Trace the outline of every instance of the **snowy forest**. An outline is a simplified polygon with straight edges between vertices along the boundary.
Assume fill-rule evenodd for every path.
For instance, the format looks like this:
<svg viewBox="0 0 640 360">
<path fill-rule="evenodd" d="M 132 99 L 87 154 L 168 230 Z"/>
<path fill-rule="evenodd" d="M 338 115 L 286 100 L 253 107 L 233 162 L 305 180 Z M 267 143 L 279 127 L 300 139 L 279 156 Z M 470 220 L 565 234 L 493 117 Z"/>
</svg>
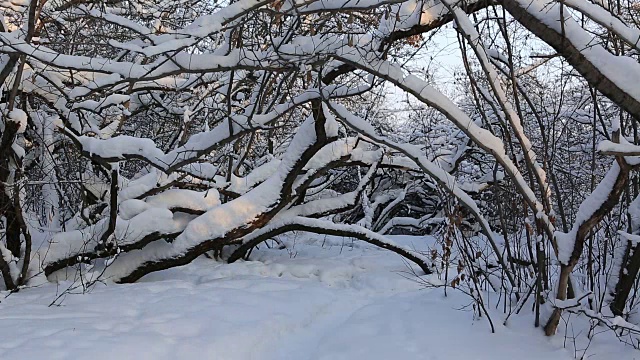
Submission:
<svg viewBox="0 0 640 360">
<path fill-rule="evenodd" d="M 140 359 L 640 359 L 640 0 L 0 0 L 0 359 L 68 359 L 78 357 Z"/>
</svg>

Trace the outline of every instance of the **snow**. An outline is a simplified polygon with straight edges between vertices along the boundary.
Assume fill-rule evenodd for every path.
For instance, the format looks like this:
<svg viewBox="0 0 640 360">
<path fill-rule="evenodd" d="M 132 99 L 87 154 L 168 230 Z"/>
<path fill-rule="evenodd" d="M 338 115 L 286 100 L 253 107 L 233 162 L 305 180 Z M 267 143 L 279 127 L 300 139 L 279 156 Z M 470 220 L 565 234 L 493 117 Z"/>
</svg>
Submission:
<svg viewBox="0 0 640 360">
<path fill-rule="evenodd" d="M 115 266 L 107 268 L 105 274 L 114 279 L 121 279 L 127 276 L 144 264 L 165 259 L 174 259 L 187 256 L 190 250 L 208 241 L 219 239 L 231 231 L 244 231 L 251 228 L 246 226 L 273 209 L 279 200 L 288 174 L 307 148 L 311 146 L 316 140 L 313 116 L 309 118 L 302 124 L 288 147 L 277 169 L 273 175 L 241 197 L 220 205 L 211 207 L 208 211 L 192 220 L 183 228 L 184 222 L 170 219 L 164 219 L 165 224 L 159 232 L 168 234 L 185 229 L 171 244 L 161 241 L 156 241 L 148 245 L 141 251 L 133 251 L 122 254 L 115 260 Z M 85 238 L 77 239 L 64 239 L 74 244 L 70 250 L 84 249 Z M 146 225 L 141 225 L 144 230 L 139 234 L 150 234 L 154 231 Z M 138 235 L 135 240 L 126 240 L 126 244 L 132 244 L 144 238 Z M 150 211 L 164 209 L 150 209 L 130 220 L 132 221 Z M 145 179 L 144 184 L 149 180 Z"/>
<path fill-rule="evenodd" d="M 632 246 L 636 246 L 639 242 L 640 244 L 640 235 L 634 234 L 630 234 L 626 232 L 619 230 L 618 229 L 618 233 L 621 237 L 622 238 L 630 242 L 631 242 Z"/>
<path fill-rule="evenodd" d="M 279 199 L 285 176 L 302 154 L 316 140 L 313 118 L 309 117 L 300 127 L 274 175 L 241 197 L 212 209 L 189 224 L 183 233 L 176 240 L 176 244 L 183 242 L 185 247 L 210 239 L 214 239 L 220 237 L 229 231 L 250 222 L 275 204 Z"/>
<path fill-rule="evenodd" d="M 597 151 L 604 154 L 615 154 L 626 155 L 626 160 L 630 162 L 637 162 L 630 156 L 636 156 L 640 155 L 640 146 L 632 144 L 628 142 L 623 138 L 621 138 L 621 142 L 617 143 L 607 140 L 602 141 L 598 144 Z"/>
<path fill-rule="evenodd" d="M 516 166 L 506 153 L 503 141 L 489 131 L 479 126 L 461 109 L 446 96 L 428 83 L 415 75 L 405 76 L 400 66 L 396 64 L 379 60 L 373 51 L 363 54 L 351 52 L 340 53 L 340 59 L 354 64 L 372 74 L 385 79 L 414 96 L 423 103 L 435 108 L 443 114 L 479 146 L 491 153 L 507 172 L 511 178 L 516 183 L 526 200 L 535 211 L 541 211 L 544 207 L 537 199 L 535 194 Z M 553 226 L 545 216 L 544 221 L 546 226 L 553 231 Z M 431 164 L 438 169 L 426 171 L 429 173 L 442 172 L 441 168 Z M 466 203 L 471 201 L 462 200 Z M 370 136 L 369 132 L 365 132 Z"/>
<path fill-rule="evenodd" d="M 17 132 L 18 133 L 23 133 L 26 129 L 28 120 L 27 115 L 23 110 L 19 109 L 14 109 L 9 112 L 8 116 L 8 120 L 16 123 L 20 125 L 19 126 Z"/>
<path fill-rule="evenodd" d="M 422 170 L 461 201 L 468 209 L 472 211 L 489 236 L 493 237 L 494 234 L 487 220 L 482 216 L 476 203 L 458 184 L 456 179 L 436 164 L 428 160 L 419 147 L 409 144 L 400 144 L 381 136 L 377 135 L 371 124 L 360 118 L 352 114 L 345 108 L 339 104 L 331 103 L 332 110 L 338 113 L 342 120 L 350 127 L 378 142 L 386 145 L 403 153 L 419 166 Z M 483 128 L 478 131 L 487 132 Z"/>
<path fill-rule="evenodd" d="M 152 171 L 136 179 L 129 182 L 126 187 L 123 187 L 118 194 L 119 201 L 122 201 L 135 198 L 144 194 L 157 186 L 159 187 L 168 184 L 177 178 L 177 175 L 173 174 L 168 176 L 154 169 Z"/>
<path fill-rule="evenodd" d="M 141 156 L 148 159 L 161 159 L 165 154 L 155 146 L 154 140 L 122 135 L 104 140 L 86 136 L 81 136 L 77 138 L 85 151 L 91 154 L 96 154 L 103 158 L 125 159 L 127 154 Z"/>
<path fill-rule="evenodd" d="M 632 231 L 638 231 L 640 228 L 640 196 L 637 196 L 629 205 L 627 211 L 630 217 L 630 223 Z"/>
<path fill-rule="evenodd" d="M 564 15 L 564 21 L 560 21 L 562 13 L 560 5 L 555 2 L 547 0 L 538 0 L 534 1 L 524 0 L 516 0 L 518 6 L 525 9 L 547 27 L 563 35 L 575 48 L 579 49 L 582 56 L 591 63 L 609 80 L 634 99 L 640 99 L 640 89 L 637 85 L 640 81 L 640 69 L 638 64 L 633 58 L 626 56 L 615 56 L 594 41 L 594 37 L 582 27 L 579 23 L 569 16 Z M 626 27 L 618 20 L 611 16 L 603 16 L 602 11 L 594 11 L 595 5 L 590 6 L 573 1 L 572 7 L 582 10 L 591 17 L 618 31 L 630 43 L 636 46 L 638 33 Z M 626 71 L 618 71 L 623 68 Z"/>
<path fill-rule="evenodd" d="M 486 234 L 498 261 L 503 261 L 504 246 L 481 211 L 486 205 L 468 195 L 488 185 L 450 174 L 468 145 L 437 152 L 445 157 L 431 162 L 423 146 L 398 142 L 379 134 L 370 123 L 331 101 L 371 89 L 330 86 L 307 90 L 283 88 L 285 96 L 262 109 L 261 90 L 237 89 L 249 71 L 267 85 L 270 73 L 317 72 L 326 58 L 354 65 L 360 71 L 390 82 L 448 118 L 463 133 L 499 162 L 535 215 L 553 233 L 549 187 L 519 118 L 488 57 L 505 60 L 499 51 L 484 49 L 474 25 L 460 8 L 455 10 L 459 30 L 468 37 L 494 94 L 481 87 L 480 91 L 490 102 L 494 95 L 534 170 L 539 184 L 537 192 L 531 189 L 501 140 L 439 90 L 437 84 L 407 73 L 405 67 L 380 59 L 379 45 L 391 32 L 442 19 L 449 1 L 293 0 L 274 3 L 269 0 L 235 0 L 189 23 L 154 14 L 155 21 L 136 21 L 136 17 L 104 6 L 93 9 L 80 5 L 73 11 L 101 19 L 134 34 L 107 43 L 124 51 L 113 60 L 60 53 L 24 38 L 23 31 L 0 32 L 0 51 L 27 55 L 19 91 L 43 97 L 43 109 L 13 110 L 5 116 L 24 132 L 29 121 L 38 128 L 37 112 L 58 113 L 56 125 L 85 154 L 119 168 L 118 161 L 142 160 L 146 168 L 130 179 L 119 178 L 117 219 L 111 218 L 101 202 L 90 207 L 102 211 L 100 221 L 83 229 L 78 216 L 61 224 L 53 207 L 44 209 L 44 215 L 53 215 L 46 227 L 65 230 L 54 235 L 50 247 L 39 249 L 31 270 L 57 262 L 69 266 L 46 279 L 41 275 L 18 293 L 1 296 L 0 358 L 92 358 L 355 359 L 421 358 L 430 359 L 568 359 L 576 354 L 562 349 L 567 338 L 547 339 L 531 326 L 531 316 L 525 314 L 502 327 L 503 314 L 487 298 L 499 335 L 489 335 L 486 320 L 474 318 L 469 309 L 470 298 L 454 291 L 445 300 L 440 290 L 422 290 L 426 281 L 444 283 L 434 276 L 418 279 L 407 271 L 410 264 L 391 252 L 377 249 L 365 241 L 409 253 L 415 263 L 432 263 L 428 246 L 436 246 L 433 237 L 386 237 L 392 225 L 421 227 L 444 220 L 434 214 L 416 218 L 385 216 L 406 196 L 408 187 L 383 201 L 362 191 L 384 162 L 423 171 L 470 210 Z M 286 35 L 258 47 L 231 46 L 233 27 L 250 19 L 252 10 L 271 5 L 283 6 L 282 11 L 297 15 L 325 11 L 384 7 L 385 16 L 377 30 L 354 34 Z M 297 130 L 291 143 L 277 144 L 277 154 L 253 161 L 249 144 L 240 155 L 254 171 L 238 167 L 242 176 L 221 177 L 216 150 L 252 132 L 262 138 L 268 127 L 300 122 L 314 99 L 322 99 L 328 137 L 339 136 L 341 129 L 334 116 L 359 136 L 333 142 L 319 149 L 298 175 L 291 170 L 316 141 L 312 117 Z M 640 100 L 638 64 L 630 57 L 617 57 L 592 42 L 594 37 L 573 20 L 559 22 L 561 5 L 548 0 L 515 0 L 512 6 L 527 7 L 543 25 L 566 36 L 602 73 L 630 96 Z M 249 244 L 258 236 L 292 225 L 327 233 L 347 232 L 366 241 L 294 233 L 283 237 L 286 249 L 261 248 L 251 253 L 253 259 L 228 265 L 201 257 L 184 267 L 151 274 L 135 285 L 118 286 L 111 282 L 135 275 L 135 269 L 158 271 L 158 267 L 183 264 L 229 235 L 241 244 Z M 182 115 L 182 136 L 169 149 L 158 139 L 133 137 L 124 124 L 127 115 L 143 110 L 155 100 L 168 116 Z M 314 180 L 307 198 L 301 198 L 300 184 L 312 179 L 319 169 L 337 159 L 364 163 L 370 169 L 356 190 L 342 194 L 321 188 L 334 174 Z M 577 230 L 604 202 L 620 169 L 615 165 L 579 210 L 571 233 L 557 233 L 559 261 L 567 263 L 574 247 Z M 640 34 L 595 5 L 575 0 L 567 3 L 636 48 Z M 107 282 L 98 282 L 90 295 L 57 297 L 53 295 L 82 290 L 69 282 L 77 266 L 92 278 L 104 262 L 110 265 L 104 273 Z M 109 239 L 124 253 L 89 264 L 66 264 L 96 256 L 110 219 L 117 222 Z M 364 215 L 354 226 L 317 218 L 360 203 Z M 88 170 L 80 181 L 102 201 L 109 199 L 109 185 Z M 602 143 L 601 152 L 619 151 L 630 157 L 640 155 L 640 145 Z M 227 102 L 228 121 L 219 121 L 206 112 L 223 106 L 218 95 L 227 91 L 235 103 Z M 614 355 L 595 344 L 583 358 L 630 358 L 630 353 Z M 47 204 L 69 202 L 54 186 L 42 190 Z M 212 188 L 206 192 L 178 189 L 178 172 L 182 181 Z M 222 204 L 218 189 L 240 195 Z M 574 307 L 573 301 L 558 301 L 542 309 L 543 314 L 554 304 L 560 308 Z M 633 243 L 640 240 L 636 225 L 631 234 L 618 233 Z M 42 144 L 53 153 L 53 128 Z M 20 158 L 30 149 L 16 143 L 11 146 Z M 188 93 L 163 98 L 162 91 L 193 90 Z M 188 136 L 186 128 L 199 127 L 202 119 L 206 130 Z M 629 212 L 635 225 L 639 218 L 636 199 Z M 377 221 L 373 220 L 377 208 L 390 200 Z M 17 259 L 10 261 L 11 274 L 18 274 Z M 47 182 L 58 183 L 57 173 L 52 170 Z M 300 25 L 313 27 L 311 14 Z M 0 242 L 0 256 L 11 257 Z M 433 144 L 441 146 L 450 139 L 443 137 Z M 404 155 L 384 154 L 390 148 Z M 609 323 L 627 326 L 621 318 Z M 504 273 L 516 287 L 510 271 Z M 580 318 L 574 324 L 584 332 Z M 196 101 L 204 92 L 207 102 Z"/>
<path fill-rule="evenodd" d="M 151 208 L 141 207 L 138 202 L 132 203 L 128 200 L 125 204 L 125 218 L 118 217 L 114 233 L 115 241 L 120 246 L 134 244 L 150 234 L 158 233 L 163 234 L 172 234 L 184 230 L 184 225 L 180 218 L 176 217 L 170 210 L 161 208 Z M 57 261 L 82 254 L 86 251 L 92 251 L 98 245 L 100 238 L 98 234 L 102 234 L 107 228 L 109 218 L 104 218 L 94 225 L 78 230 L 55 233 L 50 245 L 39 250 L 41 259 L 46 259 L 45 265 L 49 265 Z"/>
<path fill-rule="evenodd" d="M 134 31 L 142 35 L 150 35 L 152 31 L 138 23 L 129 19 L 110 13 L 100 11 L 96 9 L 90 9 L 83 5 L 81 5 L 73 10 L 78 13 L 87 13 L 96 18 L 101 18 L 107 21 L 129 29 Z"/>
<path fill-rule="evenodd" d="M 91 100 L 87 100 L 75 103 L 71 109 L 84 109 L 92 111 L 98 112 L 108 107 L 124 103 L 130 99 L 130 95 L 116 94 L 112 94 L 107 97 L 99 101 Z"/>
<path fill-rule="evenodd" d="M 485 319 L 474 319 L 466 296 L 451 290 L 445 299 L 441 289 L 426 289 L 408 276 L 406 265 L 399 256 L 363 243 L 337 237 L 326 237 L 299 233 L 282 239 L 288 248 L 284 250 L 262 248 L 254 252 L 253 261 L 224 264 L 201 258 L 187 266 L 153 274 L 135 284 L 121 285 L 97 283 L 87 294 L 67 294 L 55 301 L 56 306 L 47 306 L 71 284 L 63 282 L 58 285 L 46 283 L 1 298 L 0 315 L 3 325 L 0 329 L 0 359 L 18 359 L 173 359 L 266 359 L 356 359 L 385 360 L 389 359 L 558 360 L 573 360 L 573 349 L 562 349 L 562 337 L 549 340 L 531 325 L 531 318 L 522 315 L 504 327 L 497 321 L 497 334 L 492 334 Z M 424 250 L 435 242 L 434 238 L 397 236 L 393 240 L 406 246 Z M 616 358 L 632 359 L 633 350 L 604 353 L 593 344 L 588 353 L 593 360 Z M 504 315 L 494 311 L 495 320 Z"/>
<path fill-rule="evenodd" d="M 223 122 L 209 131 L 197 133 L 190 137 L 185 144 L 170 151 L 165 154 L 151 139 L 122 135 L 106 139 L 101 139 L 88 136 L 75 136 L 71 133 L 65 132 L 69 136 L 75 138 L 85 152 L 106 159 L 119 159 L 138 158 L 169 174 L 178 169 L 200 178 L 212 179 L 217 173 L 217 168 L 211 164 L 202 164 L 190 165 L 200 157 L 236 136 L 253 129 L 263 127 L 267 125 L 292 109 L 313 99 L 320 97 L 346 95 L 351 91 L 358 92 L 359 88 L 347 90 L 344 86 L 328 86 L 319 91 L 314 88 L 301 93 L 290 101 L 276 106 L 270 112 L 262 114 L 251 114 L 251 109 L 246 110 L 248 115 L 238 115 L 229 120 L 232 122 L 232 133 L 229 133 L 229 126 L 228 122 Z M 84 102 L 82 106 L 97 107 L 107 104 L 112 105 L 129 99 L 122 96 L 113 95 L 101 102 Z M 329 136 L 337 131 L 336 123 L 329 117 L 327 120 Z"/>
<path fill-rule="evenodd" d="M 576 237 L 580 226 L 592 216 L 604 203 L 612 190 L 620 170 L 618 163 L 614 161 L 609 170 L 605 176 L 590 195 L 580 204 L 571 230 L 567 233 L 558 231 L 554 234 L 556 238 L 558 249 L 558 260 L 565 264 L 568 264 L 575 246 Z"/>
<path fill-rule="evenodd" d="M 486 49 L 482 42 L 481 38 L 471 21 L 464 11 L 457 7 L 453 10 L 456 23 L 459 27 L 461 32 L 466 36 L 470 46 L 473 47 L 477 57 L 487 75 L 488 80 L 506 117 L 509 121 L 512 129 L 517 137 L 528 163 L 534 168 L 536 177 L 547 203 L 551 203 L 551 197 L 550 188 L 546 181 L 546 173 L 537 161 L 537 156 L 531 143 L 524 131 L 521 119 L 511 103 L 499 82 L 499 77 L 497 72 L 490 62 Z M 521 185 L 526 183 L 520 179 L 523 178 L 515 171 L 515 179 L 520 182 L 520 187 L 528 190 L 526 186 Z M 501 153 L 497 153 L 503 165 L 510 165 L 503 160 L 505 156 Z M 448 7 L 453 9 L 453 5 L 448 0 L 442 2 Z M 537 202 L 531 193 L 527 195 L 533 200 L 528 200 L 534 204 Z M 500 60 L 500 53 L 492 55 Z M 547 219 L 546 225 L 551 227 Z M 541 208 L 537 208 L 539 213 Z"/>
<path fill-rule="evenodd" d="M 273 159 L 254 169 L 244 177 L 238 177 L 232 174 L 231 179 L 231 184 L 225 189 L 240 194 L 244 194 L 256 185 L 263 182 L 276 171 L 280 163 L 280 159 Z"/>
<path fill-rule="evenodd" d="M 628 44 L 637 49 L 638 49 L 638 42 L 640 42 L 640 30 L 629 27 L 617 17 L 606 11 L 604 7 L 586 1 L 566 0 L 564 4 L 579 11 L 602 26 L 612 30 L 622 38 Z"/>
<path fill-rule="evenodd" d="M 207 211 L 220 204 L 220 199 L 218 191 L 214 189 L 209 190 L 205 192 L 199 192 L 190 190 L 174 189 L 170 189 L 160 194 L 150 197 L 145 201 L 151 206 L 160 207 L 169 209 L 174 208 L 186 208 L 201 211 Z"/>
</svg>

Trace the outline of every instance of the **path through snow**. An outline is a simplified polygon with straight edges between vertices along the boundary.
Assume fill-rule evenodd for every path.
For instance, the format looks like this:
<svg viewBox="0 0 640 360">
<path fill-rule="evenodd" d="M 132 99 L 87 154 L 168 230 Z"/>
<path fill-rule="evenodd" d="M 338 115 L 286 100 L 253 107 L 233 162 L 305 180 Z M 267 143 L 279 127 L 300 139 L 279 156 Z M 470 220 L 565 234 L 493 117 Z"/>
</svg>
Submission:
<svg viewBox="0 0 640 360">
<path fill-rule="evenodd" d="M 55 285 L 51 284 L 13 294 L 0 302 L 0 359 L 209 359 L 360 359 L 497 360 L 572 359 L 572 351 L 564 350 L 560 339 L 548 339 L 523 319 L 510 328 L 498 327 L 498 334 L 491 334 L 485 320 L 474 321 L 471 311 L 459 309 L 468 303 L 468 299 L 455 292 L 445 299 L 441 290 L 427 290 L 403 276 L 406 266 L 396 254 L 340 238 L 309 237 L 288 238 L 289 250 L 263 249 L 254 253 L 254 261 L 223 265 L 204 258 L 184 267 L 150 275 L 135 285 L 98 285 L 87 295 L 68 295 L 60 306 L 47 307 L 54 297 Z M 398 237 L 397 240 L 423 249 L 430 238 Z"/>
</svg>

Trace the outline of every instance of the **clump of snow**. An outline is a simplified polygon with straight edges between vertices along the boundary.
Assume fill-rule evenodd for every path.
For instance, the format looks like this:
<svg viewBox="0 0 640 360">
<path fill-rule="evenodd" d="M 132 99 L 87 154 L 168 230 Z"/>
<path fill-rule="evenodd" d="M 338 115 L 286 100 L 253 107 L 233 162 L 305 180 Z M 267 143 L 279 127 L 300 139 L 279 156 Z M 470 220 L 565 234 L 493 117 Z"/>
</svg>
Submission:
<svg viewBox="0 0 640 360">
<path fill-rule="evenodd" d="M 128 220 L 148 209 L 149 205 L 145 201 L 137 199 L 128 199 L 119 204 L 118 215 L 124 220 Z"/>
<path fill-rule="evenodd" d="M 15 123 L 19 124 L 18 128 L 17 133 L 22 133 L 26 130 L 28 119 L 27 115 L 23 110 L 19 109 L 12 109 L 8 114 L 8 120 Z"/>
<path fill-rule="evenodd" d="M 199 192 L 190 190 L 176 189 L 171 189 L 150 197 L 146 201 L 150 206 L 166 208 L 168 209 L 175 208 L 185 208 L 200 211 L 206 211 L 220 204 L 220 197 L 218 191 L 214 189 L 211 189 L 205 192 Z"/>
</svg>

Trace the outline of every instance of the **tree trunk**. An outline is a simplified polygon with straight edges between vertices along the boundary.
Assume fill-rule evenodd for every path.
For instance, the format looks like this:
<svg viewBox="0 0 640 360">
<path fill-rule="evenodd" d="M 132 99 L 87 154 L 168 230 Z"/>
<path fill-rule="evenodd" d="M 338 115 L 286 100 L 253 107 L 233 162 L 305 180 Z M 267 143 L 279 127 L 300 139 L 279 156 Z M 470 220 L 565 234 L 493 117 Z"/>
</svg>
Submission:
<svg viewBox="0 0 640 360">
<path fill-rule="evenodd" d="M 633 245 L 629 240 L 625 254 L 626 255 L 620 268 L 619 278 L 615 288 L 614 296 L 612 301 L 610 304 L 610 308 L 613 314 L 618 316 L 622 316 L 624 311 L 626 302 L 632 289 L 636 278 L 640 269 L 640 244 Z"/>
</svg>

